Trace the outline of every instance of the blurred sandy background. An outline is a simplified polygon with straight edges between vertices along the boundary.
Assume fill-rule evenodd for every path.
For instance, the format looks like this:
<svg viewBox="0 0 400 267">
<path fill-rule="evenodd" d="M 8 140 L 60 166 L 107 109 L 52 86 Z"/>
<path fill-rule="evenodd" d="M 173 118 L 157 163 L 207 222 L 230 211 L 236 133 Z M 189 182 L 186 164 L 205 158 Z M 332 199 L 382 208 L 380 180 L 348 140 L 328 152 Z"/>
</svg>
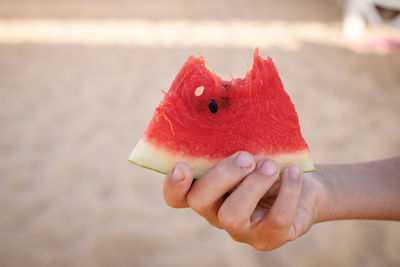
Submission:
<svg viewBox="0 0 400 267">
<path fill-rule="evenodd" d="M 167 90 L 175 75 L 188 56 L 202 50 L 207 66 L 225 78 L 244 76 L 247 62 L 251 64 L 254 47 L 259 46 L 262 55 L 272 57 L 298 110 L 304 135 L 310 146 L 314 161 L 319 163 L 353 162 L 384 157 L 400 153 L 400 53 L 359 53 L 349 49 L 341 37 L 341 10 L 333 0 L 229 1 L 123 1 L 100 0 L 68 1 L 0 0 L 0 266 L 400 266 L 400 224 L 395 222 L 369 221 L 341 221 L 316 225 L 302 238 L 272 252 L 259 252 L 246 245 L 233 242 L 228 235 L 207 225 L 203 219 L 189 210 L 175 210 L 166 206 L 162 198 L 162 175 L 138 167 L 128 162 L 127 157 L 144 130 L 162 96 L 161 89 Z M 151 34 L 145 31 L 165 29 L 165 24 L 172 32 Z M 109 31 L 104 33 L 105 22 L 113 23 Z M 230 32 L 232 22 L 242 26 Z M 187 30 L 192 27 L 199 27 L 198 34 Z"/>
</svg>

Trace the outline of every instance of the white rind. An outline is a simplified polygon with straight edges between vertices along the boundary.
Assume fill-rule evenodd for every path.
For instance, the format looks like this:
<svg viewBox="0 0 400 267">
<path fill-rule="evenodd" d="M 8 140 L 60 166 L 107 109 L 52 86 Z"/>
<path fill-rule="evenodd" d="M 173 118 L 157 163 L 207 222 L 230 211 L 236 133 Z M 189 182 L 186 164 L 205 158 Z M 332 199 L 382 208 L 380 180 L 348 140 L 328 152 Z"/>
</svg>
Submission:
<svg viewBox="0 0 400 267">
<path fill-rule="evenodd" d="M 218 163 L 222 158 L 212 160 L 203 158 L 187 156 L 183 154 L 174 154 L 167 151 L 152 144 L 142 137 L 130 155 L 128 160 L 140 166 L 160 172 L 165 174 L 168 173 L 177 162 L 184 162 L 191 166 L 195 178 L 200 176 L 209 169 Z M 270 155 L 262 154 L 256 155 L 256 160 L 267 158 L 275 160 L 279 165 L 281 169 L 290 164 L 295 164 L 302 168 L 303 172 L 307 172 L 314 171 L 315 169 L 311 159 L 310 152 L 307 150 L 289 154 Z"/>
</svg>

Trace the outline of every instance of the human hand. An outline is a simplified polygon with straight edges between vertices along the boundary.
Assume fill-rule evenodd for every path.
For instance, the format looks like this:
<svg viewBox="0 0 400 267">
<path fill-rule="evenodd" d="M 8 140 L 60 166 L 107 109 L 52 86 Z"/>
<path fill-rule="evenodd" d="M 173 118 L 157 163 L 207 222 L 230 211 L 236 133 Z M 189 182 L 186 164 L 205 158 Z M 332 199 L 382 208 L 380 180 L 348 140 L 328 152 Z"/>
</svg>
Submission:
<svg viewBox="0 0 400 267">
<path fill-rule="evenodd" d="M 294 164 L 284 169 L 280 177 L 278 165 L 272 160 L 261 160 L 257 162 L 252 155 L 246 152 L 238 152 L 223 160 L 203 175 L 191 186 L 193 179 L 193 173 L 189 166 L 183 163 L 178 163 L 167 176 L 164 183 L 164 197 L 167 204 L 172 207 L 177 208 L 189 207 L 205 218 L 211 225 L 226 230 L 234 240 L 247 243 L 259 250 L 272 250 L 290 241 L 294 240 L 306 232 L 318 219 L 318 203 L 323 191 L 321 183 L 311 174 L 303 175 L 301 169 Z"/>
</svg>

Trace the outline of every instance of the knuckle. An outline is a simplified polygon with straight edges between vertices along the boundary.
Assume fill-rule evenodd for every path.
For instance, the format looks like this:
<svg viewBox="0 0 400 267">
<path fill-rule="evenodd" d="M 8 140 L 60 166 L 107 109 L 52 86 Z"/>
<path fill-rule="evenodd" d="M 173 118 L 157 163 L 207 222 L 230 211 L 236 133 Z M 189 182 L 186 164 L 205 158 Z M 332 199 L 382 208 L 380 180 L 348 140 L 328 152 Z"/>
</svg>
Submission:
<svg viewBox="0 0 400 267">
<path fill-rule="evenodd" d="M 257 250 L 262 251 L 270 251 L 274 249 L 266 242 L 264 241 L 260 241 L 256 240 L 258 241 L 253 241 L 250 245 Z"/>
<path fill-rule="evenodd" d="M 230 234 L 231 237 L 234 241 L 244 243 L 246 242 L 244 237 L 240 235 L 236 234 Z"/>
<path fill-rule="evenodd" d="M 230 234 L 231 238 L 235 241 L 239 242 L 243 242 L 241 238 L 239 238 L 239 236 L 232 234 Z"/>
<path fill-rule="evenodd" d="M 212 220 L 207 220 L 210 225 L 219 229 L 223 229 L 219 222 Z"/>
<path fill-rule="evenodd" d="M 186 201 L 189 207 L 193 209 L 195 211 L 200 214 L 204 214 L 207 209 L 208 206 L 206 202 L 202 201 L 197 198 L 192 194 L 189 193 L 186 199 Z"/>
<path fill-rule="evenodd" d="M 290 226 L 290 222 L 286 219 L 282 217 L 276 217 L 278 218 L 274 218 L 270 223 L 270 227 L 275 230 L 281 231 L 285 230 Z"/>
<path fill-rule="evenodd" d="M 227 212 L 223 209 L 220 209 L 218 212 L 218 219 L 222 227 L 227 230 L 233 230 L 237 228 L 237 221 L 236 221 L 234 216 L 231 214 Z"/>
<path fill-rule="evenodd" d="M 266 237 L 254 236 L 249 243 L 251 246 L 257 250 L 262 251 L 271 251 L 277 248 L 282 244 L 279 237 L 269 236 L 271 237 Z"/>
</svg>

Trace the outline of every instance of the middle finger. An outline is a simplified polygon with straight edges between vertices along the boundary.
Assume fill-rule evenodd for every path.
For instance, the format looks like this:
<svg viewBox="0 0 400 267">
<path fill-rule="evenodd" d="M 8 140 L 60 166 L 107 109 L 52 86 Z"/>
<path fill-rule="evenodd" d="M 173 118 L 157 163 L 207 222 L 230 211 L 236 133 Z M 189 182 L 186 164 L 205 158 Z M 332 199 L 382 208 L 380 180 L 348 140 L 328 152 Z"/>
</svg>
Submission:
<svg viewBox="0 0 400 267">
<path fill-rule="evenodd" d="M 190 207 L 209 221 L 213 226 L 219 226 L 217 213 L 220 205 L 222 204 L 223 196 L 255 169 L 255 160 L 251 154 L 241 151 L 243 152 L 238 152 L 229 157 L 224 159 L 198 179 L 193 185 L 187 196 L 187 202 Z"/>
</svg>

